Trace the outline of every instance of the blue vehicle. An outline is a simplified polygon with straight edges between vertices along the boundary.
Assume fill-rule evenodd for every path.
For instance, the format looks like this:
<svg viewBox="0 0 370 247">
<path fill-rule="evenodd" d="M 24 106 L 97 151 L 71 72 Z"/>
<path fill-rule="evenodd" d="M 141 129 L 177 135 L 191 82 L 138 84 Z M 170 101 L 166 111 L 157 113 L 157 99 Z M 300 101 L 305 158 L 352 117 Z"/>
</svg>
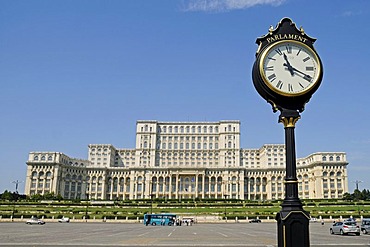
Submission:
<svg viewBox="0 0 370 247">
<path fill-rule="evenodd" d="M 144 217 L 144 225 L 149 226 L 147 225 L 152 225 L 154 226 L 159 225 L 166 226 L 166 225 L 170 226 L 174 225 L 174 223 L 176 219 L 176 215 L 174 214 L 145 214 Z"/>
</svg>

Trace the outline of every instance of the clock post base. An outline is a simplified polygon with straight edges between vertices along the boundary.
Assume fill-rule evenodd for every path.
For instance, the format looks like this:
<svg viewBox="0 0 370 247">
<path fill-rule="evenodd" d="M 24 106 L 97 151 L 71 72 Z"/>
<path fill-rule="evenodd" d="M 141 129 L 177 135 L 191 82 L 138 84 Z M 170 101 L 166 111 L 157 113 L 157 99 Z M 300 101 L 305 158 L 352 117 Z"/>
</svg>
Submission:
<svg viewBox="0 0 370 247">
<path fill-rule="evenodd" d="M 287 211 L 283 209 L 276 215 L 277 224 L 278 228 L 278 247 L 310 247 L 309 234 L 309 218 L 308 213 L 302 209 L 290 210 Z"/>
</svg>

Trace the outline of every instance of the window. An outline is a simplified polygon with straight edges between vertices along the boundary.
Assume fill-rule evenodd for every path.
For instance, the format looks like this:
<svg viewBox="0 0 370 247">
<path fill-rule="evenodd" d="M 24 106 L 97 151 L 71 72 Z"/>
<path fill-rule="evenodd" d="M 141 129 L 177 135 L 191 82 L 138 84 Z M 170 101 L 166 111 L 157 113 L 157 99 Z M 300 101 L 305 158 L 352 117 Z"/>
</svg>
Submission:
<svg viewBox="0 0 370 247">
<path fill-rule="evenodd" d="M 338 189 L 342 189 L 342 181 L 339 177 L 337 180 L 337 187 Z"/>
</svg>

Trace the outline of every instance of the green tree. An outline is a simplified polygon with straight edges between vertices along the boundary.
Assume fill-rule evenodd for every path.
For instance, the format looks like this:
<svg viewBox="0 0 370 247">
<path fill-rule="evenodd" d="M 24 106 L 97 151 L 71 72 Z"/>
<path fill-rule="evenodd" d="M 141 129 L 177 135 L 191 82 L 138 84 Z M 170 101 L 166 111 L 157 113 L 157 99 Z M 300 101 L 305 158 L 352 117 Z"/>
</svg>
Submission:
<svg viewBox="0 0 370 247">
<path fill-rule="evenodd" d="M 355 189 L 353 195 L 354 200 L 357 201 L 361 200 L 362 198 L 362 193 L 357 189 Z"/>
<path fill-rule="evenodd" d="M 5 190 L 3 194 L 1 195 L 1 199 L 4 200 L 13 200 L 13 193 L 12 193 L 9 191 Z"/>
<path fill-rule="evenodd" d="M 43 199 L 43 196 L 40 194 L 35 194 L 31 196 L 30 199 L 34 201 L 38 201 Z"/>
<path fill-rule="evenodd" d="M 350 201 L 352 201 L 354 197 L 353 196 L 353 195 L 347 192 L 343 194 L 343 200 Z"/>
<path fill-rule="evenodd" d="M 52 193 L 45 193 L 43 197 L 44 197 L 44 199 L 48 200 L 52 200 L 56 198 L 54 194 L 54 192 L 50 192 Z"/>
</svg>

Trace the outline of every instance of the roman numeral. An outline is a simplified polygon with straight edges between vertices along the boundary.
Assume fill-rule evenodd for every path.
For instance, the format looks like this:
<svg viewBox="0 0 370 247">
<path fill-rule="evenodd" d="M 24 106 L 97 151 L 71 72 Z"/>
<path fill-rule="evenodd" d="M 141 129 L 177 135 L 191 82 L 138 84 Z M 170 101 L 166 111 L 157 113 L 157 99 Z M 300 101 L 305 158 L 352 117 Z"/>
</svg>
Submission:
<svg viewBox="0 0 370 247">
<path fill-rule="evenodd" d="M 293 92 L 293 88 L 291 84 L 288 84 L 288 91 Z"/>
<path fill-rule="evenodd" d="M 275 50 L 277 54 L 278 53 L 280 55 L 282 55 L 282 53 L 280 49 L 278 48 Z"/>
<path fill-rule="evenodd" d="M 272 82 L 276 79 L 276 75 L 275 74 L 271 74 L 273 75 L 268 76 L 268 79 Z"/>
<path fill-rule="evenodd" d="M 305 87 L 299 82 L 299 85 L 303 88 Z"/>
<path fill-rule="evenodd" d="M 292 52 L 292 47 L 288 45 L 286 47 L 287 53 L 291 54 Z"/>
<path fill-rule="evenodd" d="M 302 49 L 299 49 L 296 55 L 297 56 L 298 56 Z"/>
<path fill-rule="evenodd" d="M 308 66 L 307 68 L 306 66 L 306 71 L 313 71 L 314 69 L 314 67 L 312 66 Z"/>
<path fill-rule="evenodd" d="M 264 69 L 267 71 L 273 71 L 273 66 L 268 66 Z"/>
<path fill-rule="evenodd" d="M 277 88 L 282 89 L 283 83 L 280 79 L 276 85 Z"/>
<path fill-rule="evenodd" d="M 311 57 L 307 57 L 303 59 L 303 62 L 305 62 L 309 60 L 310 58 Z"/>
<path fill-rule="evenodd" d="M 268 59 L 275 61 L 276 61 L 276 59 L 271 57 L 268 57 Z"/>
</svg>

